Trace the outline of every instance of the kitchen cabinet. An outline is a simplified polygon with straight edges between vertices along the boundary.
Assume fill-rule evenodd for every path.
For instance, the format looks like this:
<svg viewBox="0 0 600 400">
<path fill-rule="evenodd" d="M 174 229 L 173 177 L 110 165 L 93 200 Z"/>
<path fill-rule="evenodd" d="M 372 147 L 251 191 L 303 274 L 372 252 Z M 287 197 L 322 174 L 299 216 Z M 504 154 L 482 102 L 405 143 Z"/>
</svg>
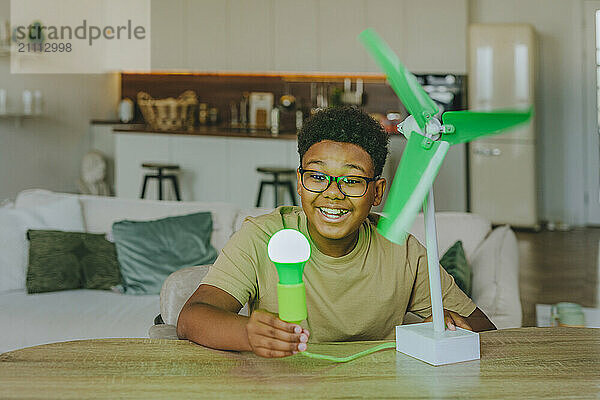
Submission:
<svg viewBox="0 0 600 400">
<path fill-rule="evenodd" d="M 294 169 L 299 167 L 299 156 L 297 152 L 297 145 L 296 140 L 270 139 L 227 138 L 228 158 L 232 164 L 226 171 L 226 179 L 230 187 L 229 199 L 233 202 L 246 207 L 254 207 L 259 187 L 259 181 L 264 180 L 272 180 L 270 175 L 259 174 L 255 169 L 259 166 L 288 167 Z M 262 206 L 267 207 L 273 207 L 273 187 L 269 185 L 263 189 Z M 279 198 L 287 204 L 291 204 L 288 192 L 280 188 Z M 299 204 L 299 198 L 295 192 L 297 204 Z"/>
<path fill-rule="evenodd" d="M 183 200 L 196 200 L 216 202 L 231 198 L 231 187 L 235 186 L 228 178 L 228 171 L 231 167 L 228 155 L 229 146 L 227 140 L 219 137 L 204 137 L 171 135 L 169 139 L 170 152 L 169 157 L 170 162 L 179 164 L 182 172 L 179 177 Z"/>
<path fill-rule="evenodd" d="M 199 0 L 178 0 L 170 1 L 152 0 L 152 68 L 156 70 L 185 69 L 200 71 L 228 70 L 237 71 L 358 72 L 380 72 L 356 37 L 364 28 L 373 27 L 386 39 L 411 71 L 417 73 L 443 72 L 465 74 L 466 70 L 467 0 L 447 0 L 443 2 L 430 0 L 309 0 L 300 2 L 291 0 L 227 0 L 221 1 Z"/>
<path fill-rule="evenodd" d="M 228 24 L 223 22 L 228 20 L 228 9 L 226 1 L 203 0 L 186 0 L 185 5 L 185 19 L 187 23 L 183 24 L 185 34 L 181 41 L 186 50 L 182 68 L 198 71 L 215 71 L 228 69 L 230 52 L 225 50 L 224 44 L 228 42 L 231 34 L 228 29 Z"/>
<path fill-rule="evenodd" d="M 141 164 L 145 162 L 160 162 L 171 163 L 169 151 L 170 137 L 168 134 L 150 136 L 143 134 L 114 135 L 113 133 L 115 142 L 115 193 L 116 197 L 137 198 L 140 196 L 143 178 L 146 170 L 142 169 Z M 148 184 L 146 191 L 146 198 L 153 199 L 157 199 L 157 193 L 156 180 L 151 180 Z M 165 192 L 166 199 L 173 199 L 170 186 Z"/>
<path fill-rule="evenodd" d="M 296 71 L 307 72 L 319 70 L 319 42 L 318 33 L 319 9 L 317 0 L 307 0 L 300 2 L 296 0 L 278 0 L 273 3 L 274 29 L 274 69 L 278 71 Z"/>
<path fill-rule="evenodd" d="M 181 170 L 179 177 L 183 201 L 228 202 L 243 208 L 254 207 L 260 180 L 268 178 L 256 172 L 257 166 L 275 166 L 297 168 L 299 164 L 295 140 L 276 138 L 235 138 L 195 135 L 162 134 L 154 133 L 126 133 L 121 132 L 113 134 L 115 142 L 116 193 L 117 197 L 138 198 L 145 170 L 140 167 L 143 162 L 154 161 L 180 164 Z M 272 195 L 271 188 L 267 188 L 263 194 L 263 206 L 272 207 Z M 151 181 L 147 189 L 146 198 L 156 199 L 156 183 Z M 170 184 L 165 184 L 166 199 L 174 199 Z M 289 204 L 289 198 L 286 192 L 284 199 Z"/>
<path fill-rule="evenodd" d="M 408 33 L 403 22 L 405 15 L 405 2 L 396 0 L 372 0 L 367 3 L 366 16 L 366 26 L 374 28 L 386 41 L 392 49 L 405 64 L 407 60 L 405 58 Z M 372 57 L 368 56 L 366 70 L 367 72 L 382 73 L 381 68 L 373 61 Z"/>
<path fill-rule="evenodd" d="M 182 69 L 187 66 L 185 56 L 188 49 L 186 41 L 186 34 L 187 19 L 185 16 L 185 2 L 181 0 L 170 1 L 156 0 L 151 0 L 151 27 L 150 31 L 151 39 L 151 68 L 155 70 Z"/>
<path fill-rule="evenodd" d="M 357 39 L 358 34 L 366 28 L 365 10 L 367 6 L 364 0 L 347 0 L 343 2 L 328 0 L 320 0 L 319 5 L 319 40 L 320 70 L 330 72 L 361 72 L 366 71 L 366 63 L 368 55 L 364 47 Z"/>
<path fill-rule="evenodd" d="M 403 0 L 402 28 L 405 35 L 404 51 L 401 57 L 409 70 L 414 73 L 445 73 L 466 74 L 466 51 L 468 4 L 467 0 Z"/>
<path fill-rule="evenodd" d="M 274 41 L 273 18 L 273 9 L 271 0 L 255 0 L 251 1 L 241 0 L 229 0 L 227 27 L 230 34 L 225 39 L 226 46 L 222 49 L 229 55 L 229 68 L 234 71 L 269 71 L 274 69 L 273 56 Z M 219 40 L 216 36 L 212 36 L 213 40 Z"/>
</svg>

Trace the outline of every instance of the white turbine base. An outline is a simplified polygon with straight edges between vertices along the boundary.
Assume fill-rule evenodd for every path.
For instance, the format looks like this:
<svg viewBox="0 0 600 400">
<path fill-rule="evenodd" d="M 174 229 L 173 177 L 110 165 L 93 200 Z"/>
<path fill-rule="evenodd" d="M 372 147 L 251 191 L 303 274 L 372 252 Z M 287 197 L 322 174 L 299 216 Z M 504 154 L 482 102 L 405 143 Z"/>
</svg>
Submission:
<svg viewBox="0 0 600 400">
<path fill-rule="evenodd" d="M 480 359 L 480 346 L 479 335 L 480 334 L 457 327 L 455 331 L 446 330 L 442 332 L 436 332 L 434 331 L 432 322 L 396 326 L 396 350 L 432 365 L 436 366 Z"/>
</svg>

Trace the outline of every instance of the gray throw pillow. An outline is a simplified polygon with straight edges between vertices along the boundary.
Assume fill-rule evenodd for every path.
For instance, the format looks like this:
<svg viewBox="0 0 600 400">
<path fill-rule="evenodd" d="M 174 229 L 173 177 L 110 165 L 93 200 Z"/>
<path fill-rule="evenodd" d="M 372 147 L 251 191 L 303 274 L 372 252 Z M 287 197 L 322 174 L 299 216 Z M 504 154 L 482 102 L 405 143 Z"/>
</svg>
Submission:
<svg viewBox="0 0 600 400">
<path fill-rule="evenodd" d="M 210 243 L 212 231 L 212 216 L 210 212 L 201 212 L 189 215 L 170 217 L 153 221 L 120 221 L 113 224 L 112 230 L 123 280 L 122 289 L 125 294 L 159 294 L 162 284 L 171 273 L 179 269 L 186 267 L 213 263 L 218 253 Z"/>
</svg>

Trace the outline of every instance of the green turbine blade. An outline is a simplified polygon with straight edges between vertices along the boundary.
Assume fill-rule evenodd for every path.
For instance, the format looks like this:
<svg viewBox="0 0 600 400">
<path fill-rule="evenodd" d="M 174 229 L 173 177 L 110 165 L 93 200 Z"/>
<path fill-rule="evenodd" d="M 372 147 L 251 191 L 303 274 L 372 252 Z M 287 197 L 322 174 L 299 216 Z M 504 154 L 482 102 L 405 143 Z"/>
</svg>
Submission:
<svg viewBox="0 0 600 400">
<path fill-rule="evenodd" d="M 418 82 L 414 75 L 410 73 L 383 39 L 372 29 L 366 29 L 357 36 L 386 75 L 391 86 L 403 104 L 414 118 L 421 129 L 424 133 L 427 121 L 440 111 L 436 104 L 427 94 Z"/>
<path fill-rule="evenodd" d="M 526 122 L 531 118 L 533 112 L 532 107 L 525 111 L 511 110 L 493 111 L 489 112 L 471 111 L 450 111 L 446 112 L 441 116 L 444 126 L 451 125 L 455 128 L 452 133 L 443 133 L 442 140 L 449 142 L 451 145 L 468 142 L 482 136 L 502 133 L 504 131 Z"/>
<path fill-rule="evenodd" d="M 409 138 L 396 173 L 385 205 L 383 214 L 378 224 L 378 232 L 394 243 L 403 244 L 418 212 L 421 208 L 430 188 L 433 183 L 441 165 L 449 148 L 449 143 L 442 141 L 433 141 L 418 134 L 413 134 Z"/>
</svg>

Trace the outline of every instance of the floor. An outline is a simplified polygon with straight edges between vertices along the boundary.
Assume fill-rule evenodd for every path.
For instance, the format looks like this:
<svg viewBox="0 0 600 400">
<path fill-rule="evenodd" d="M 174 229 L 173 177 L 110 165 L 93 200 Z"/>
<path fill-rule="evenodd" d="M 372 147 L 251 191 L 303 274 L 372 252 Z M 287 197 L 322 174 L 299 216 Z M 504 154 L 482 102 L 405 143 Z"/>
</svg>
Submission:
<svg viewBox="0 0 600 400">
<path fill-rule="evenodd" d="M 519 246 L 520 258 L 520 293 L 523 311 L 523 326 L 535 326 L 535 303 L 553 304 L 562 301 L 575 302 L 587 307 L 600 307 L 600 276 L 600 228 L 579 228 L 568 231 L 544 231 L 538 232 L 516 231 Z"/>
</svg>

